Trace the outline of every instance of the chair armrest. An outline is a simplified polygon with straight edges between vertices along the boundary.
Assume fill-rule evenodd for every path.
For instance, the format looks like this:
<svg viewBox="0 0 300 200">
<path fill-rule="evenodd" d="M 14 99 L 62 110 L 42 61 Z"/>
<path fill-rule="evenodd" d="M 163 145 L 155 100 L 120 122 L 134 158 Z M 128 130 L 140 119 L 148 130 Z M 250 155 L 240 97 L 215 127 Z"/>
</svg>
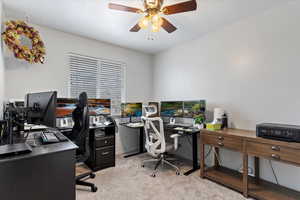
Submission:
<svg viewBox="0 0 300 200">
<path fill-rule="evenodd" d="M 174 149 L 177 150 L 178 148 L 178 137 L 180 137 L 180 135 L 178 134 L 172 134 L 170 137 L 174 139 Z"/>
<path fill-rule="evenodd" d="M 176 134 L 172 134 L 170 137 L 175 139 L 176 138 L 180 137 L 182 135 Z"/>
</svg>

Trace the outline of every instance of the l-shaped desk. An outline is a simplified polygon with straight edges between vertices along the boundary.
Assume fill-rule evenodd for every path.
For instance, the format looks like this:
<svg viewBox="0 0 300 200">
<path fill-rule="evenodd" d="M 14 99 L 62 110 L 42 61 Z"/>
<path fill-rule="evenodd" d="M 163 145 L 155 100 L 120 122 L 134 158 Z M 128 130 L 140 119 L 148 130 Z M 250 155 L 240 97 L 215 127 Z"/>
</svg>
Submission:
<svg viewBox="0 0 300 200">
<path fill-rule="evenodd" d="M 194 172 L 200 169 L 200 165 L 198 163 L 198 136 L 200 132 L 200 130 L 199 129 L 195 129 L 187 131 L 189 129 L 183 129 L 179 131 L 174 129 L 176 127 L 180 127 L 180 125 L 176 125 L 164 124 L 165 132 L 178 133 L 188 137 L 188 136 L 192 136 L 192 158 L 193 166 L 192 168 L 183 174 L 187 176 Z M 133 156 L 135 156 L 146 152 L 144 148 L 145 144 L 144 127 L 144 125 L 136 126 L 131 126 L 127 123 L 121 123 L 122 126 L 133 129 L 139 129 L 139 149 L 137 153 L 135 153 L 123 156 L 126 158 Z"/>
</svg>

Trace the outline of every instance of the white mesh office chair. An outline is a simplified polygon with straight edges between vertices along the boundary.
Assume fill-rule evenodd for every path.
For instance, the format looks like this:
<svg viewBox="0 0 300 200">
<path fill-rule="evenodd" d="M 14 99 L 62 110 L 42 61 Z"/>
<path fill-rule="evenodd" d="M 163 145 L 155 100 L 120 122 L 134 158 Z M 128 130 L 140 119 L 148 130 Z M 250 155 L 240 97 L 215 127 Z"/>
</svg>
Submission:
<svg viewBox="0 0 300 200">
<path fill-rule="evenodd" d="M 159 166 L 162 165 L 166 164 L 170 166 L 176 170 L 176 174 L 180 176 L 180 173 L 179 168 L 168 161 L 169 160 L 166 156 L 168 152 L 169 153 L 177 150 L 178 148 L 178 137 L 181 135 L 175 134 L 171 135 L 170 137 L 174 139 L 174 143 L 172 144 L 166 143 L 163 124 L 163 120 L 159 117 L 149 117 L 152 115 L 156 113 L 157 111 L 155 107 L 153 106 L 146 106 L 144 107 L 146 115 L 146 116 L 141 118 L 144 122 L 145 126 L 144 127 L 145 131 L 146 141 L 145 147 L 149 155 L 150 154 L 153 158 L 154 159 L 144 160 L 142 163 L 142 167 L 144 167 L 145 163 L 153 162 L 157 162 L 155 166 L 154 171 L 151 176 L 154 177 L 156 176 L 156 173 Z M 155 126 L 156 123 L 158 127 Z"/>
</svg>

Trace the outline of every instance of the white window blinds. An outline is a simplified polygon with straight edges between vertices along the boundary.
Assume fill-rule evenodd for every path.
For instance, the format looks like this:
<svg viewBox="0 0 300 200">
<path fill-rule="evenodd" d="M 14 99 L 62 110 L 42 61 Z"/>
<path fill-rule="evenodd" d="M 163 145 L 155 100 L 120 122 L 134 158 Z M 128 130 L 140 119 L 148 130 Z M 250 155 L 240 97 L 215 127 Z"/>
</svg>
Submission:
<svg viewBox="0 0 300 200">
<path fill-rule="evenodd" d="M 123 76 L 122 69 L 122 65 L 123 64 L 114 62 L 102 60 L 100 62 L 101 71 L 100 69 L 100 77 L 98 83 L 98 89 L 99 93 L 98 93 L 101 98 L 109 98 L 111 99 L 111 103 L 112 113 L 119 113 L 121 112 L 120 108 L 122 96 L 122 82 Z"/>
<path fill-rule="evenodd" d="M 70 76 L 70 96 L 73 98 L 77 98 L 81 92 L 86 91 L 89 98 L 94 98 L 111 99 L 111 115 L 119 115 L 121 111 L 120 108 L 121 100 L 125 97 L 124 86 L 124 64 L 120 62 L 108 60 L 97 58 L 88 57 L 75 54 L 69 54 Z"/>
<path fill-rule="evenodd" d="M 73 55 L 69 55 L 70 75 L 70 96 L 74 98 L 78 98 L 79 94 L 84 91 L 87 92 L 88 97 L 91 98 L 96 98 L 97 94 L 97 83 L 98 65 L 98 60 L 91 58 L 84 57 Z"/>
</svg>

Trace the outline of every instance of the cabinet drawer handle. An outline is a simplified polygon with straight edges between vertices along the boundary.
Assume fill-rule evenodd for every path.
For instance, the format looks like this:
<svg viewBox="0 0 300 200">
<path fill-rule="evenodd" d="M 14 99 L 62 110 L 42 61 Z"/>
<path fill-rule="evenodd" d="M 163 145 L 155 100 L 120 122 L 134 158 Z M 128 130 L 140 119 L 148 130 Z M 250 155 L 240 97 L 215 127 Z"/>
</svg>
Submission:
<svg viewBox="0 0 300 200">
<path fill-rule="evenodd" d="M 272 158 L 275 159 L 279 160 L 280 158 L 280 156 L 276 154 L 272 154 Z"/>
<path fill-rule="evenodd" d="M 271 150 L 272 149 L 274 151 L 280 151 L 280 147 L 278 146 L 272 146 Z"/>
<path fill-rule="evenodd" d="M 220 146 L 224 146 L 224 144 L 220 142 L 217 144 Z"/>
<path fill-rule="evenodd" d="M 102 155 L 107 155 L 111 152 L 103 152 Z"/>
<path fill-rule="evenodd" d="M 104 143 L 107 144 L 108 142 L 106 139 Z"/>
<path fill-rule="evenodd" d="M 223 140 L 225 139 L 221 136 L 219 136 L 218 138 L 219 140 Z"/>
</svg>

